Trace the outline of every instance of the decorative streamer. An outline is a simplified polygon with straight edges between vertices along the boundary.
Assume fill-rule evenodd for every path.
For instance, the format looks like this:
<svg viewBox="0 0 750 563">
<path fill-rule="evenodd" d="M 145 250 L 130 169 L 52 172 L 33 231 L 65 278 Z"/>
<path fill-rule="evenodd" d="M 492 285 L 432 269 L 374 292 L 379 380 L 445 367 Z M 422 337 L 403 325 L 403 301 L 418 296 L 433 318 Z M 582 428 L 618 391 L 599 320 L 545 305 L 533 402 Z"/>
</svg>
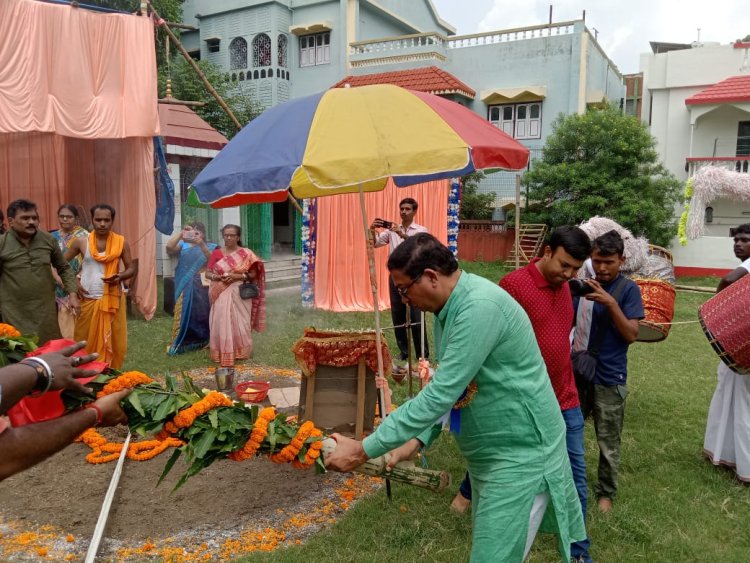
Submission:
<svg viewBox="0 0 750 563">
<path fill-rule="evenodd" d="M 456 258 L 458 254 L 459 217 L 460 201 L 460 182 L 458 178 L 452 178 L 449 193 L 447 213 L 447 246 Z"/>
<path fill-rule="evenodd" d="M 308 198 L 303 200 L 303 211 L 301 235 L 302 251 L 301 276 L 301 294 L 303 307 L 312 308 L 314 304 L 315 259 L 316 251 L 316 224 L 317 200 Z"/>
</svg>

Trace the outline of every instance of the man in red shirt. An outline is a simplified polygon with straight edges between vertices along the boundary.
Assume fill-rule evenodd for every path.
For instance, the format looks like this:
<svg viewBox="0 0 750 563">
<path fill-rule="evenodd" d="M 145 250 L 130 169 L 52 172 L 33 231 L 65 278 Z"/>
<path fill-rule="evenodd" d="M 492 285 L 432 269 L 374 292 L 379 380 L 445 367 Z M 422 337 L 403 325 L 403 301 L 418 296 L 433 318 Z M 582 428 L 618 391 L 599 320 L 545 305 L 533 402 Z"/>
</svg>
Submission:
<svg viewBox="0 0 750 563">
<path fill-rule="evenodd" d="M 573 303 L 568 281 L 576 276 L 579 269 L 591 253 L 591 243 L 585 232 L 575 226 L 563 226 L 554 230 L 543 256 L 535 259 L 527 266 L 508 274 L 500 281 L 500 285 L 521 305 L 529 317 L 566 425 L 566 439 L 569 458 L 585 521 L 587 502 L 587 485 L 584 452 L 584 423 L 571 362 L 570 334 L 573 324 L 574 314 Z M 590 541 L 586 540 L 571 545 L 571 554 L 574 561 L 587 563 L 593 561 L 588 553 Z M 459 511 L 467 507 L 471 496 L 470 482 L 466 478 L 452 506 Z"/>
</svg>

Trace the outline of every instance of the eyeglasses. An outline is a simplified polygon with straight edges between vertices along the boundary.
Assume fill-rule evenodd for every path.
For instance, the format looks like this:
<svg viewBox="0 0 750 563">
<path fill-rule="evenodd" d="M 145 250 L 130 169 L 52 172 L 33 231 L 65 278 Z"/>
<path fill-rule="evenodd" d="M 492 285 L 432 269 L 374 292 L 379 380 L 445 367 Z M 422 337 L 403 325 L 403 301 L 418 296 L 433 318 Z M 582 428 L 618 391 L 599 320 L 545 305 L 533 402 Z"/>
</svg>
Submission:
<svg viewBox="0 0 750 563">
<path fill-rule="evenodd" d="M 239 236 L 238 234 L 234 234 L 226 233 L 222 235 L 225 238 L 238 238 Z"/>
<path fill-rule="evenodd" d="M 424 272 L 422 272 L 416 277 L 407 285 L 403 287 L 399 288 L 395 288 L 400 296 L 405 297 L 412 286 L 420 280 Z"/>
</svg>

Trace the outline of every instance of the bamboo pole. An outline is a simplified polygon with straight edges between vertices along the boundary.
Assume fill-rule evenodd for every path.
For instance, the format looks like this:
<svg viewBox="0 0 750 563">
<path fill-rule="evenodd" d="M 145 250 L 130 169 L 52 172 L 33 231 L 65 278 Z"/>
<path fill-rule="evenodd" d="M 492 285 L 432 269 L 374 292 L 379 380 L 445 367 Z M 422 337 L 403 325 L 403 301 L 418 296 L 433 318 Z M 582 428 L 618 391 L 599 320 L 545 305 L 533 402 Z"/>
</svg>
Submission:
<svg viewBox="0 0 750 563">
<path fill-rule="evenodd" d="M 239 131 L 243 126 L 221 96 L 210 83 L 204 74 L 176 36 L 170 28 L 169 24 L 159 16 L 150 0 L 145 0 L 154 14 L 159 25 L 162 27 L 169 38 L 200 79 L 206 89 L 214 98 L 222 109 L 232 121 Z M 295 208 L 299 213 L 303 215 L 302 209 L 291 193 L 287 192 L 287 199 Z"/>
<path fill-rule="evenodd" d="M 353 470 L 359 473 L 374 476 L 383 477 L 392 481 L 408 484 L 436 492 L 440 492 L 451 485 L 451 477 L 449 472 L 428 469 L 416 466 L 413 462 L 403 461 L 395 465 L 393 469 L 387 469 L 387 465 L 390 455 L 386 454 L 379 457 L 371 459 Z M 324 456 L 332 455 L 337 445 L 335 440 L 327 437 L 323 442 L 322 452 Z"/>
<path fill-rule="evenodd" d="M 515 268 L 516 270 L 520 268 L 520 251 L 521 253 L 520 244 L 520 194 L 521 176 L 516 173 L 515 192 L 515 241 L 514 241 L 516 250 L 515 255 Z"/>
</svg>

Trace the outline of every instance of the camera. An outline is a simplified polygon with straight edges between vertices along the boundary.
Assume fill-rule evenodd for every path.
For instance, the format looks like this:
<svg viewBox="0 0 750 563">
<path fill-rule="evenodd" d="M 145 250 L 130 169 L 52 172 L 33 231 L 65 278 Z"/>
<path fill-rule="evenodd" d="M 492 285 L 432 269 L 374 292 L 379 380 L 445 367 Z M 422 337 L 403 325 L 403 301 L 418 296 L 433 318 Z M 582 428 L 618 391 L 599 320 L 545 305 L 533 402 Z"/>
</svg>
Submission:
<svg viewBox="0 0 750 563">
<path fill-rule="evenodd" d="M 389 221 L 381 219 L 377 219 L 380 221 L 382 228 L 387 229 L 391 229 L 391 228 L 393 225 L 393 223 Z"/>
<path fill-rule="evenodd" d="M 584 281 L 579 279 L 572 279 L 568 281 L 568 282 L 572 297 L 578 297 L 594 292 L 594 288 L 590 285 Z"/>
</svg>

